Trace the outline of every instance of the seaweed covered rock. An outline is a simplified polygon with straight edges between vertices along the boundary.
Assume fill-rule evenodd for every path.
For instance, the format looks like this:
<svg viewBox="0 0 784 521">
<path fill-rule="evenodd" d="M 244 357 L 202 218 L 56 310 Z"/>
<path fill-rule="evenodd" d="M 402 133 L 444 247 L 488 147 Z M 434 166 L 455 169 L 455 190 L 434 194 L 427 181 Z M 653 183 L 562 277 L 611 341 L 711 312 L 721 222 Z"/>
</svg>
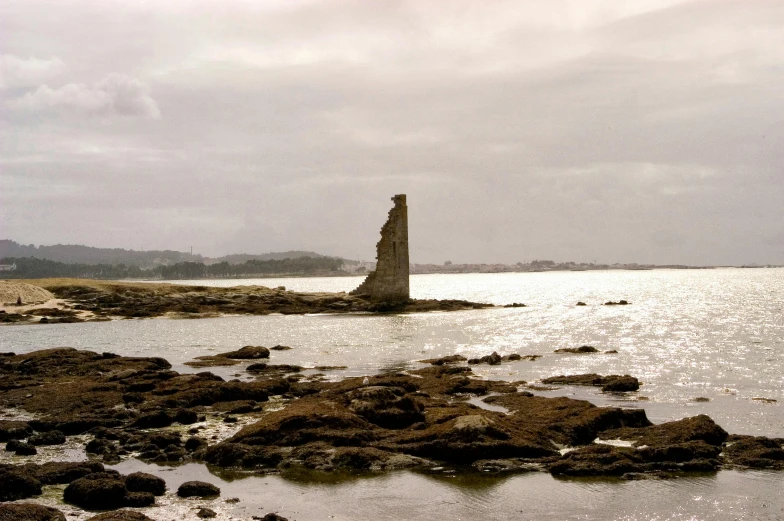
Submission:
<svg viewBox="0 0 784 521">
<path fill-rule="evenodd" d="M 219 356 L 231 359 L 250 360 L 254 360 L 266 358 L 269 358 L 270 354 L 270 350 L 268 348 L 261 346 L 252 346 L 245 346 L 238 350 L 219 354 Z"/>
<path fill-rule="evenodd" d="M 91 474 L 105 472 L 103 464 L 96 462 L 47 462 L 39 465 L 35 464 L 26 464 L 24 467 L 25 471 L 32 475 L 44 485 L 61 484 L 67 484 L 75 480 Z"/>
<path fill-rule="evenodd" d="M 66 437 L 60 430 L 52 430 L 47 432 L 39 433 L 33 435 L 28 438 L 28 443 L 37 446 L 62 445 L 66 442 Z"/>
<path fill-rule="evenodd" d="M 704 414 L 679 420 L 650 426 L 643 428 L 623 428 L 604 433 L 607 438 L 617 438 L 634 441 L 636 446 L 646 445 L 653 447 L 660 447 L 684 443 L 692 441 L 703 441 L 709 445 L 720 446 L 728 438 L 728 433 L 714 422 L 711 418 Z"/>
<path fill-rule="evenodd" d="M 13 504 L 0 504 L 0 521 L 66 521 L 64 514 L 57 509 L 36 504 L 28 503 L 17 503 Z"/>
<path fill-rule="evenodd" d="M 593 346 L 587 345 L 583 345 L 576 348 L 561 348 L 554 351 L 556 353 L 562 353 L 583 354 L 596 353 L 600 351 Z"/>
<path fill-rule="evenodd" d="M 128 492 L 122 479 L 116 474 L 101 472 L 87 475 L 72 482 L 65 488 L 63 495 L 64 501 L 88 510 L 103 510 L 116 509 L 127 505 L 126 497 Z"/>
<path fill-rule="evenodd" d="M 102 513 L 87 519 L 86 521 L 154 521 L 154 520 L 142 513 L 137 511 L 125 510 L 117 510 L 115 511 Z"/>
<path fill-rule="evenodd" d="M 21 456 L 37 455 L 37 450 L 35 446 L 29 443 L 17 440 L 10 440 L 6 445 L 5 450 L 11 452 L 15 452 L 16 455 Z"/>
<path fill-rule="evenodd" d="M 12 501 L 29 498 L 35 496 L 40 495 L 42 491 L 42 485 L 40 481 L 22 470 L 9 465 L 0 465 L 0 501 Z"/>
<path fill-rule="evenodd" d="M 503 359 L 495 350 L 492 354 L 488 355 L 478 358 L 474 358 L 467 360 L 468 364 L 482 364 L 497 365 L 501 363 Z"/>
<path fill-rule="evenodd" d="M 19 440 L 24 439 L 33 434 L 33 430 L 26 421 L 0 420 L 0 442 L 6 442 L 10 440 Z"/>
<path fill-rule="evenodd" d="M 201 481 L 189 481 L 180 485 L 177 491 L 177 495 L 184 498 L 191 497 L 215 497 L 220 495 L 220 490 L 217 486 Z"/>
<path fill-rule="evenodd" d="M 145 492 L 150 493 L 156 496 L 160 496 L 164 494 L 166 490 L 166 484 L 164 480 L 158 477 L 148 473 L 136 472 L 125 477 L 125 485 L 128 491 L 135 492 Z"/>
<path fill-rule="evenodd" d="M 603 376 L 594 373 L 584 374 L 566 376 L 562 375 L 542 379 L 542 383 L 547 384 L 572 385 L 581 385 L 601 387 L 603 392 L 624 392 L 637 391 L 640 386 L 638 379 L 629 375 L 613 375 Z"/>
<path fill-rule="evenodd" d="M 764 437 L 740 436 L 736 435 L 729 438 L 724 450 L 724 458 L 732 464 L 751 468 L 784 470 L 784 440 L 776 440 Z"/>
</svg>

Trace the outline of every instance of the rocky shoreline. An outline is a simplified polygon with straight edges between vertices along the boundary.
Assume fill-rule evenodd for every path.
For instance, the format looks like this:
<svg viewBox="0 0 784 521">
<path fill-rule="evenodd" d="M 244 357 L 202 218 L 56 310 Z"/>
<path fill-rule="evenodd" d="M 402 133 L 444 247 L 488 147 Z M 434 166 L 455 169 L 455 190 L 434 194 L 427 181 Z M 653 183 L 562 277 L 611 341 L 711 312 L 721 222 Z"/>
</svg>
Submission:
<svg viewBox="0 0 784 521">
<path fill-rule="evenodd" d="M 7 305 L 0 313 L 0 324 L 65 323 L 119 319 L 164 317 L 181 318 L 199 318 L 234 315 L 306 314 L 325 313 L 381 313 L 385 312 L 406 313 L 437 311 L 450 311 L 489 308 L 493 305 L 457 300 L 413 299 L 403 302 L 390 304 L 370 302 L 369 297 L 351 295 L 344 293 L 311 293 L 288 291 L 284 287 L 272 288 L 257 286 L 213 287 L 180 285 L 160 283 L 141 283 L 71 279 L 41 279 L 25 281 L 26 285 L 41 288 L 51 293 L 56 299 L 37 306 L 23 306 L 17 309 L 12 305 Z"/>
<path fill-rule="evenodd" d="M 329 382 L 289 366 L 265 363 L 272 353 L 259 345 L 214 356 L 254 375 L 252 381 L 226 380 L 212 373 L 179 374 L 163 358 L 137 358 L 65 348 L 20 354 L 0 354 L 0 405 L 7 419 L 0 420 L 0 442 L 5 444 L 4 460 L 14 462 L 0 464 L 0 501 L 16 501 L 39 497 L 43 486 L 66 485 L 60 499 L 87 511 L 153 507 L 161 485 L 154 476 L 124 476 L 103 466 L 134 458 L 164 466 L 195 462 L 256 473 L 283 473 L 305 469 L 329 472 L 378 472 L 404 468 L 425 470 L 444 467 L 460 472 L 508 473 L 538 471 L 558 476 L 590 476 L 614 479 L 673 478 L 695 472 L 715 472 L 724 468 L 755 468 L 784 470 L 784 439 L 730 435 L 704 414 L 654 426 L 643 410 L 596 406 L 580 399 L 539 397 L 526 390 L 526 384 L 478 379 L 461 356 L 429 360 L 429 367 Z M 549 383 L 599 386 L 610 392 L 639 388 L 639 381 L 628 375 L 573 375 L 550 378 Z M 40 458 L 51 446 L 77 446 L 83 455 L 79 462 Z M 47 517 L 15 517 L 4 514 L 13 503 L 1 503 L 0 519 L 51 519 Z M 149 519 L 125 516 L 96 519 Z"/>
</svg>

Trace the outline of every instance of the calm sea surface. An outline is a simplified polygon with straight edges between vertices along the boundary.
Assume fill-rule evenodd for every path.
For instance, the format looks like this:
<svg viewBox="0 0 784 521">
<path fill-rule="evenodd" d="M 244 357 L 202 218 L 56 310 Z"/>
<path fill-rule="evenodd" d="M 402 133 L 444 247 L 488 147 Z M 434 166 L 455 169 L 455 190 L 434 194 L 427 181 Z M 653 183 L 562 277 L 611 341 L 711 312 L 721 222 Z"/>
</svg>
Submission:
<svg viewBox="0 0 784 521">
<path fill-rule="evenodd" d="M 99 323 L 0 327 L 0 350 L 19 353 L 47 347 L 66 346 L 130 355 L 163 356 L 180 371 L 193 371 L 182 363 L 196 356 L 230 350 L 246 345 L 290 345 L 294 350 L 272 353 L 273 362 L 306 365 L 346 365 L 350 369 L 328 373 L 331 378 L 374 373 L 385 369 L 418 367 L 416 360 L 455 353 L 471 357 L 493 353 L 541 354 L 541 359 L 474 369 L 487 378 L 535 382 L 551 375 L 587 373 L 635 375 L 644 383 L 637 396 L 623 398 L 602 395 L 597 389 L 565 387 L 539 395 L 567 395 L 606 405 L 644 408 L 654 423 L 705 413 L 731 433 L 784 437 L 784 269 L 720 269 L 443 275 L 411 276 L 413 298 L 456 298 L 498 304 L 521 302 L 529 307 L 408 315 L 335 315 L 235 317 L 195 320 L 146 319 Z M 208 473 L 202 465 L 187 465 L 170 471 L 129 461 L 119 467 L 153 469 L 172 484 L 191 478 L 221 483 L 225 495 L 243 499 L 231 513 L 241 519 L 272 509 L 294 519 L 546 519 L 693 520 L 784 519 L 784 473 L 724 471 L 716 474 L 669 481 L 617 482 L 602 480 L 558 480 L 540 473 L 505 478 L 400 472 L 369 477 L 286 476 L 249 477 L 227 481 Z M 350 291 L 362 281 L 361 277 L 191 281 L 175 281 L 186 284 L 223 286 L 254 284 L 300 291 Z M 553 353 L 555 349 L 586 344 L 618 354 L 566 355 Z M 213 371 L 227 377 L 245 378 L 232 367 Z M 605 301 L 624 299 L 632 303 L 628 306 L 602 306 Z"/>
</svg>

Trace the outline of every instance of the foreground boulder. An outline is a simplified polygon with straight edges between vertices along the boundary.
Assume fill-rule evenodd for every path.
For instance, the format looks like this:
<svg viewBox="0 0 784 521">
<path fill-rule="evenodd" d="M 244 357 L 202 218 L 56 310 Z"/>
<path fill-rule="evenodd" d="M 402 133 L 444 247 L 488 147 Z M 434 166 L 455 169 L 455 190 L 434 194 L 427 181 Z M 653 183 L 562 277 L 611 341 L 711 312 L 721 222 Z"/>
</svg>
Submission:
<svg viewBox="0 0 784 521">
<path fill-rule="evenodd" d="M 220 495 L 220 490 L 217 486 L 201 481 L 189 481 L 181 484 L 177 491 L 177 495 L 184 498 L 191 497 L 215 497 Z"/>
<path fill-rule="evenodd" d="M 88 518 L 87 521 L 155 521 L 140 512 L 127 510 L 117 510 L 119 511 L 107 512 Z"/>
<path fill-rule="evenodd" d="M 66 443 L 66 437 L 60 430 L 53 430 L 46 432 L 36 434 L 28 438 L 28 443 L 37 446 L 60 445 Z"/>
<path fill-rule="evenodd" d="M 19 440 L 24 439 L 33 434 L 33 430 L 26 421 L 20 421 L 0 420 L 0 442 L 6 442 L 10 440 Z"/>
<path fill-rule="evenodd" d="M 135 472 L 125 477 L 125 485 L 128 491 L 135 492 L 146 492 L 151 493 L 156 496 L 162 496 L 166 490 L 166 484 L 164 480 L 151 474 L 140 472 Z"/>
<path fill-rule="evenodd" d="M 155 499 L 152 493 L 144 491 L 133 491 L 126 489 L 125 478 L 114 471 L 106 471 L 87 475 L 72 482 L 65 488 L 63 496 L 64 501 L 88 510 L 107 510 L 125 507 L 145 507 L 154 504 Z"/>
<path fill-rule="evenodd" d="M 39 480 L 29 475 L 22 470 L 9 465 L 0 465 L 0 501 L 13 501 L 28 498 L 42 494 L 42 485 Z"/>
<path fill-rule="evenodd" d="M 101 463 L 95 462 L 48 462 L 40 465 L 32 464 L 25 464 L 24 470 L 39 480 L 45 485 L 60 484 L 68 484 L 75 480 L 91 474 L 104 472 L 104 467 Z"/>
<path fill-rule="evenodd" d="M 18 503 L 16 504 L 0 504 L 0 521 L 66 521 L 64 514 L 60 511 L 56 509 L 40 505 L 29 503 Z"/>
<path fill-rule="evenodd" d="M 98 510 L 116 509 L 126 505 L 126 498 L 128 491 L 121 480 L 101 473 L 96 473 L 78 479 L 70 483 L 64 491 L 63 498 L 65 502 L 73 504 L 85 509 Z"/>
</svg>

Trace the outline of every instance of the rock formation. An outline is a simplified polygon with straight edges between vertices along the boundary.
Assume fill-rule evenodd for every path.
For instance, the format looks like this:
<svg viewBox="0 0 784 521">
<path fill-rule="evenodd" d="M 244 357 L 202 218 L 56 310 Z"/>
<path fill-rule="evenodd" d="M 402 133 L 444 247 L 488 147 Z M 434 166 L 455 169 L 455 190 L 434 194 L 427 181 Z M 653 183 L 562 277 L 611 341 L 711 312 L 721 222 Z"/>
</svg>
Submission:
<svg viewBox="0 0 784 521">
<path fill-rule="evenodd" d="M 388 219 L 381 230 L 381 238 L 377 245 L 377 262 L 376 269 L 370 272 L 367 277 L 359 287 L 349 294 L 354 295 L 369 295 L 371 302 L 388 303 L 404 302 L 409 300 L 409 263 L 407 214 L 406 195 L 400 194 L 391 198 L 395 205 L 390 211 Z"/>
</svg>

